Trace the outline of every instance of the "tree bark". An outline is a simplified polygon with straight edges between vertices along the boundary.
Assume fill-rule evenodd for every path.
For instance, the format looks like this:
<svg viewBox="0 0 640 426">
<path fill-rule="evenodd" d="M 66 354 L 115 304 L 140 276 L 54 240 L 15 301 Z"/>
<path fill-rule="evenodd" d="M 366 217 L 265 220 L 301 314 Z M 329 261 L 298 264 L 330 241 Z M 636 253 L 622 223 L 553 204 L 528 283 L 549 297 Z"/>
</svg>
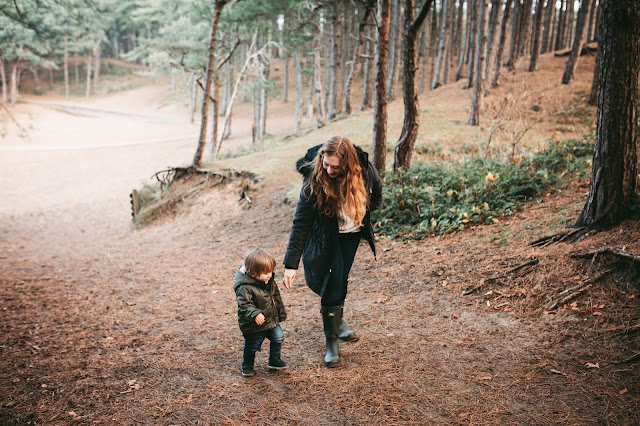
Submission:
<svg viewBox="0 0 640 426">
<path fill-rule="evenodd" d="M 300 128 L 302 109 L 302 77 L 301 54 L 299 49 L 295 51 L 296 84 L 296 98 L 294 120 L 294 133 L 298 133 Z"/>
<path fill-rule="evenodd" d="M 7 82 L 5 64 L 4 60 L 0 55 L 0 74 L 2 94 L 2 104 L 6 106 L 8 101 L 7 90 Z"/>
<path fill-rule="evenodd" d="M 370 15 L 373 9 L 373 3 L 371 0 L 365 7 L 362 17 L 359 24 L 357 38 L 351 63 L 346 79 L 344 91 L 344 103 L 343 112 L 346 114 L 351 114 L 352 110 L 351 103 L 351 92 L 353 79 L 357 62 L 360 56 L 364 32 Z"/>
<path fill-rule="evenodd" d="M 68 36 L 66 31 L 64 35 L 63 56 L 63 70 L 64 76 L 65 94 L 65 98 L 69 98 L 69 87 L 68 58 Z M 2 76 L 4 81 L 4 73 Z"/>
<path fill-rule="evenodd" d="M 550 46 L 552 19 L 551 21 L 552 14 L 555 10 L 555 0 L 546 0 L 546 3 L 544 19 L 544 26 L 542 35 L 541 48 L 541 55 L 549 51 L 549 44 Z"/>
<path fill-rule="evenodd" d="M 478 19 L 477 18 L 478 2 L 484 0 L 469 0 L 471 5 L 470 9 L 471 19 L 469 30 L 468 70 L 467 82 L 464 88 L 467 89 L 472 88 L 474 84 L 476 49 Z"/>
<path fill-rule="evenodd" d="M 502 0 L 491 0 L 491 9 L 488 28 L 486 56 L 485 60 L 484 81 L 488 81 L 491 69 L 491 65 L 493 64 L 492 57 L 495 41 L 495 35 L 498 24 L 500 7 L 502 3 Z M 487 93 L 488 84 L 484 84 L 485 94 Z"/>
<path fill-rule="evenodd" d="M 477 12 L 478 19 L 476 45 L 476 58 L 474 70 L 475 77 L 474 81 L 472 102 L 469 123 L 471 125 L 478 126 L 480 123 L 480 112 L 482 104 L 482 100 L 484 93 L 484 80 L 482 71 L 485 58 L 485 54 L 486 38 L 485 29 L 487 17 L 487 0 L 479 0 Z"/>
<path fill-rule="evenodd" d="M 559 8 L 556 28 L 555 45 L 555 51 L 559 50 L 563 48 L 563 40 L 565 28 L 565 21 L 567 1 L 570 0 L 561 0 L 560 8 Z"/>
<path fill-rule="evenodd" d="M 360 110 L 363 111 L 364 109 L 372 107 L 372 97 L 373 89 L 372 76 L 372 72 L 373 62 L 371 58 L 372 54 L 373 43 L 371 41 L 371 35 L 369 35 L 368 40 L 366 46 L 366 50 L 365 55 L 366 55 L 364 71 L 363 84 L 363 96 L 361 105 Z"/>
<path fill-rule="evenodd" d="M 196 168 L 200 167 L 205 146 L 208 125 L 209 107 L 209 100 L 213 78 L 214 77 L 216 37 L 217 29 L 221 13 L 223 8 L 228 2 L 228 0 L 215 0 L 215 4 L 214 15 L 212 21 L 209 40 L 208 53 L 208 58 L 201 111 L 201 122 L 200 131 L 197 148 L 192 163 L 192 167 Z M 214 139 L 217 133 L 214 132 Z"/>
<path fill-rule="evenodd" d="M 87 70 L 86 79 L 86 89 L 85 96 L 89 98 L 91 91 L 91 81 L 92 63 L 92 59 L 91 50 L 89 50 L 89 51 L 86 63 Z"/>
<path fill-rule="evenodd" d="M 417 40 L 420 29 L 431 7 L 432 0 L 426 0 L 416 18 L 414 0 L 404 0 L 404 26 L 405 30 L 403 36 L 403 82 L 404 120 L 401 135 L 395 147 L 393 166 L 394 172 L 401 168 L 409 168 L 418 132 L 420 113 L 418 92 L 416 85 L 417 57 Z"/>
<path fill-rule="evenodd" d="M 290 56 L 288 52 L 285 52 L 284 61 L 284 66 L 283 85 L 282 100 L 283 104 L 288 102 L 288 87 L 289 65 L 289 58 Z"/>
<path fill-rule="evenodd" d="M 543 0 L 538 0 L 536 7 L 535 23 L 533 44 L 530 63 L 529 67 L 529 71 L 532 72 L 536 70 L 538 66 L 538 61 L 540 54 L 541 31 L 543 12 Z"/>
<path fill-rule="evenodd" d="M 595 60 L 594 70 L 591 88 L 588 104 L 593 106 L 597 104 L 599 90 L 600 76 L 600 65 L 602 53 L 602 43 L 598 42 Z"/>
<path fill-rule="evenodd" d="M 441 6 L 442 10 L 441 16 L 442 16 L 441 20 L 440 33 L 438 45 L 438 52 L 433 80 L 431 85 L 431 89 L 436 89 L 442 85 L 441 76 L 443 71 L 444 61 L 446 53 L 448 24 L 449 20 L 447 15 L 448 9 L 448 2 L 453 0 L 442 0 Z"/>
<path fill-rule="evenodd" d="M 600 84 L 596 125 L 596 138 L 589 195 L 582 212 L 572 225 L 576 227 L 602 228 L 616 225 L 629 215 L 637 183 L 638 95 L 638 79 L 640 68 L 640 3 L 636 0 L 604 0 L 603 5 L 603 20 L 599 42 L 603 44 L 601 51 Z"/>
<path fill-rule="evenodd" d="M 325 107 L 321 77 L 320 38 L 320 31 L 319 24 L 315 23 L 315 11 L 314 13 L 314 22 L 315 26 L 314 37 L 314 77 L 315 75 L 314 88 L 318 107 L 316 125 L 318 129 L 324 126 L 325 114 Z"/>
<path fill-rule="evenodd" d="M 460 55 L 459 53 L 457 68 L 455 74 L 455 80 L 457 81 L 462 78 L 462 72 L 464 61 L 467 51 L 468 42 L 470 37 L 470 29 L 471 23 L 470 16 L 471 18 L 470 7 L 470 3 L 474 0 L 467 0 L 467 13 L 465 29 L 465 34 L 463 38 L 461 33 L 462 45 L 460 49 Z M 461 2 L 464 0 L 460 0 Z"/>
<path fill-rule="evenodd" d="M 394 79 L 396 71 L 397 60 L 396 60 L 398 48 L 397 49 L 398 43 L 397 42 L 400 30 L 399 26 L 400 16 L 400 0 L 390 0 L 391 2 L 390 16 L 389 39 L 388 45 L 389 49 L 388 71 L 387 78 L 387 100 L 391 101 L 395 98 L 394 89 Z"/>
<path fill-rule="evenodd" d="M 331 19 L 330 56 L 331 65 L 330 67 L 329 88 L 328 90 L 329 94 L 328 98 L 327 119 L 332 121 L 336 116 L 336 102 L 338 87 L 338 77 L 341 65 L 339 60 L 340 52 L 340 27 L 338 17 L 337 3 L 333 3 Z"/>
<path fill-rule="evenodd" d="M 574 77 L 574 73 L 578 63 L 581 52 L 585 42 L 586 35 L 585 31 L 590 7 L 592 0 L 583 0 L 578 14 L 574 39 L 574 41 L 571 53 L 566 65 L 562 80 L 562 84 L 570 84 Z"/>
<path fill-rule="evenodd" d="M 505 65 L 509 70 L 514 71 L 516 63 L 517 58 L 517 54 L 519 46 L 519 41 L 522 37 L 521 35 L 522 31 L 524 7 L 522 0 L 514 0 L 513 23 L 511 33 L 512 35 L 510 45 L 509 59 Z"/>
<path fill-rule="evenodd" d="M 590 8 L 589 16 L 588 21 L 588 25 L 586 37 L 586 42 L 588 43 L 594 40 L 593 37 L 596 18 L 597 4 L 597 0 L 592 0 L 592 4 Z"/>
<path fill-rule="evenodd" d="M 9 106 L 13 106 L 17 102 L 18 94 L 18 81 L 19 75 L 18 70 L 20 66 L 20 59 L 17 59 L 13 65 L 11 72 L 10 83 L 10 91 L 9 95 L 10 99 L 9 102 Z"/>
<path fill-rule="evenodd" d="M 522 27 L 520 33 L 520 37 L 518 40 L 518 58 L 522 57 L 528 50 L 529 31 L 531 18 L 531 14 L 533 6 L 533 0 L 524 0 L 522 11 L 523 11 L 522 18 Z"/>
<path fill-rule="evenodd" d="M 389 21 L 390 16 L 390 0 L 377 0 L 377 24 L 375 50 L 374 71 L 374 102 L 373 135 L 372 162 L 379 172 L 384 172 L 386 165 L 387 114 L 387 94 L 386 89 L 388 66 Z"/>
<path fill-rule="evenodd" d="M 103 39 L 98 39 L 93 49 L 94 62 L 93 79 L 93 90 L 95 95 L 98 90 L 98 84 L 100 72 L 101 60 L 101 51 L 100 47 Z"/>
</svg>

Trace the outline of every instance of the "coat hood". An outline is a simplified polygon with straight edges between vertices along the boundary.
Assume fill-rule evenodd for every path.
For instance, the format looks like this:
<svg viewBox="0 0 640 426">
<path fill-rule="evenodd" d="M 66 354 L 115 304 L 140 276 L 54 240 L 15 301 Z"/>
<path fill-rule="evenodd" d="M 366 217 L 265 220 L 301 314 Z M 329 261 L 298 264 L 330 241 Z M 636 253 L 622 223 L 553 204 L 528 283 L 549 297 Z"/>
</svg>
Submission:
<svg viewBox="0 0 640 426">
<path fill-rule="evenodd" d="M 234 282 L 234 292 L 239 286 L 248 284 L 253 285 L 259 287 L 266 287 L 265 283 L 249 275 L 249 274 L 246 270 L 245 266 L 241 266 L 235 273 Z"/>
<path fill-rule="evenodd" d="M 310 175 L 313 170 L 315 160 L 318 152 L 323 145 L 324 144 L 320 144 L 308 149 L 304 157 L 297 160 L 296 164 L 296 168 L 298 172 L 304 176 Z M 358 146 L 354 145 L 361 165 L 367 165 L 368 161 L 368 153 L 364 151 Z"/>
</svg>

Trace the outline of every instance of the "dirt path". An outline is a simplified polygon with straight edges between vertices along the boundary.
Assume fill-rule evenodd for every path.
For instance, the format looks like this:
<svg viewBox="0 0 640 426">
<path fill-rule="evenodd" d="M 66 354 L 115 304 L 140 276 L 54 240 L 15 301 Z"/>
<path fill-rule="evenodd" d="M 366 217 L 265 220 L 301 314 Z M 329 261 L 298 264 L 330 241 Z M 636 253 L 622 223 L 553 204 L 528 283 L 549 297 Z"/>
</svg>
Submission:
<svg viewBox="0 0 640 426">
<path fill-rule="evenodd" d="M 256 377 L 247 380 L 239 375 L 242 339 L 237 327 L 231 279 L 246 250 L 259 244 L 281 257 L 288 237 L 292 206 L 283 202 L 297 176 L 289 169 L 256 190 L 252 207 L 239 204 L 235 186 L 204 194 L 177 215 L 135 232 L 131 227 L 128 193 L 157 171 L 169 166 L 188 163 L 194 150 L 192 138 L 152 144 L 117 146 L 126 124 L 113 118 L 65 118 L 65 137 L 56 139 L 39 133 L 30 142 L 3 142 L 5 147 L 31 143 L 51 147 L 86 143 L 87 129 L 92 129 L 92 145 L 112 142 L 115 146 L 86 149 L 1 151 L 0 159 L 0 305 L 3 317 L 0 335 L 0 423 L 5 424 L 384 424 L 638 424 L 638 371 L 601 362 L 600 368 L 586 369 L 580 359 L 597 360 L 603 350 L 623 349 L 566 333 L 565 324 L 578 321 L 571 313 L 533 318 L 502 311 L 486 311 L 483 299 L 461 297 L 458 289 L 476 276 L 468 271 L 480 265 L 498 267 L 508 258 L 513 264 L 539 252 L 496 246 L 489 241 L 494 229 L 479 230 L 477 234 L 407 243 L 381 240 L 376 263 L 363 245 L 358 253 L 346 306 L 347 318 L 362 338 L 356 343 L 342 345 L 342 368 L 327 369 L 322 366 L 323 342 L 318 302 L 300 279 L 284 296 L 291 319 L 283 324 L 286 338 L 283 355 L 292 368 L 279 374 L 267 373 L 265 352 L 258 356 Z M 186 129 L 178 124 L 147 123 L 126 133 L 132 138 L 181 135 Z M 38 129 L 57 128 L 62 114 L 31 106 L 22 113 L 37 115 Z M 571 217 L 579 206 L 579 194 L 570 194 L 572 202 L 561 201 Z M 535 214 L 540 218 L 560 205 L 549 203 Z M 536 235 L 534 230 L 526 230 L 524 213 L 520 219 L 525 239 Z M 295 158 L 304 147 L 294 145 L 286 155 Z"/>
</svg>

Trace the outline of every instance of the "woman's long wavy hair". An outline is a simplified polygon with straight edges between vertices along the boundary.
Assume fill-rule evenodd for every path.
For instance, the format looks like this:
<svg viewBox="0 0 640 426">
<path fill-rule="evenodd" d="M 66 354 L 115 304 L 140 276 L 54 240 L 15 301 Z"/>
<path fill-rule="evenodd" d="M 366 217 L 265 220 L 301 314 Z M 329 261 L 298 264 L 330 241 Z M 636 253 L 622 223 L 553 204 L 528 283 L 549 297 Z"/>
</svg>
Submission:
<svg viewBox="0 0 640 426">
<path fill-rule="evenodd" d="M 355 147 L 346 137 L 336 136 L 327 141 L 318 152 L 308 184 L 316 199 L 316 207 L 321 213 L 331 217 L 336 216 L 341 209 L 353 220 L 356 225 L 361 226 L 365 215 L 368 202 L 368 195 L 362 175 L 362 170 Z M 331 179 L 323 166 L 324 156 L 336 156 L 339 160 L 341 175 L 336 178 Z"/>
</svg>

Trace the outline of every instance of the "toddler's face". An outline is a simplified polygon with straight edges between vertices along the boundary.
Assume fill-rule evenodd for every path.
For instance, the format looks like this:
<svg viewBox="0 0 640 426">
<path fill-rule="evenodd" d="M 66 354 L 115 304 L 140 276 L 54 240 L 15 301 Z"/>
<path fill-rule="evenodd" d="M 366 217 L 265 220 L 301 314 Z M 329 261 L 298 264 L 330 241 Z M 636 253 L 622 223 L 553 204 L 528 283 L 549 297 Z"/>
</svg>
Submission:
<svg viewBox="0 0 640 426">
<path fill-rule="evenodd" d="M 255 278 L 266 283 L 268 283 L 272 276 L 273 272 L 269 272 L 267 273 L 261 273 L 255 276 L 254 278 Z"/>
</svg>

